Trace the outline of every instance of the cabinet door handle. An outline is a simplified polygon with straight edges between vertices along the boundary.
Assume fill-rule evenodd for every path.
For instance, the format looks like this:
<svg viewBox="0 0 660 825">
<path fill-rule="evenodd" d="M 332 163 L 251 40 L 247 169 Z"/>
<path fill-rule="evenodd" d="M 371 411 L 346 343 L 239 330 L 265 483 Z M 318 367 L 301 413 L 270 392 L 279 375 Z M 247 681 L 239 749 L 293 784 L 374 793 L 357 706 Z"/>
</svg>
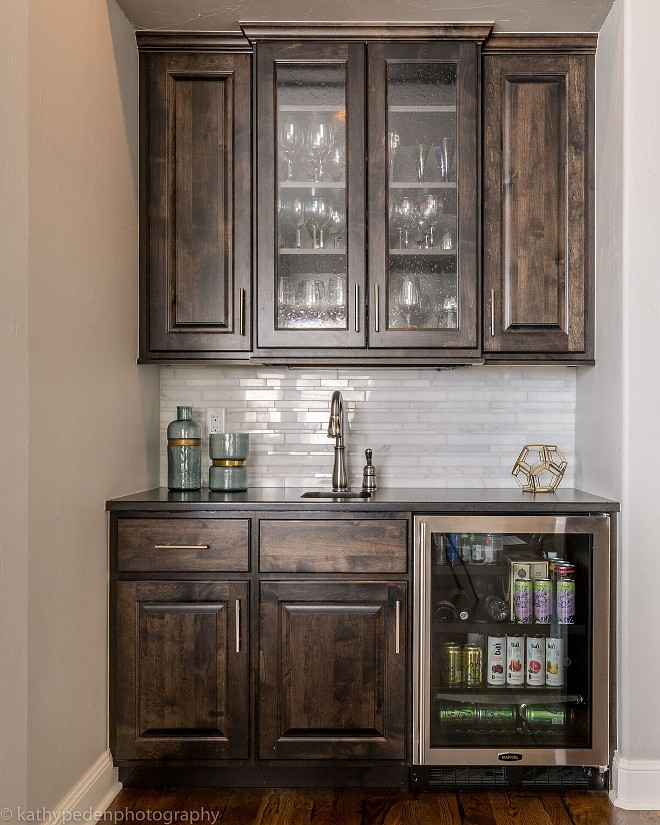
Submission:
<svg viewBox="0 0 660 825">
<path fill-rule="evenodd" d="M 195 545 L 154 545 L 154 549 L 159 550 L 169 549 L 178 550 L 198 550 L 196 549 L 208 550 L 210 545 L 200 544 Z"/>
<path fill-rule="evenodd" d="M 244 337 L 245 334 L 245 289 L 241 288 L 239 295 L 239 334 Z"/>
<path fill-rule="evenodd" d="M 238 654 L 240 651 L 240 600 L 236 598 L 235 603 L 235 650 Z"/>
<path fill-rule="evenodd" d="M 374 285 L 374 316 L 375 332 L 379 332 L 379 286 L 376 282 Z"/>
<path fill-rule="evenodd" d="M 359 285 L 357 282 L 355 285 L 355 332 L 359 332 L 360 325 L 359 322 Z"/>
<path fill-rule="evenodd" d="M 494 289 L 491 289 L 491 337 L 495 337 L 495 308 L 494 310 L 495 293 Z"/>
<path fill-rule="evenodd" d="M 398 599 L 395 604 L 395 653 L 398 654 L 400 653 L 400 619 L 401 603 Z"/>
</svg>

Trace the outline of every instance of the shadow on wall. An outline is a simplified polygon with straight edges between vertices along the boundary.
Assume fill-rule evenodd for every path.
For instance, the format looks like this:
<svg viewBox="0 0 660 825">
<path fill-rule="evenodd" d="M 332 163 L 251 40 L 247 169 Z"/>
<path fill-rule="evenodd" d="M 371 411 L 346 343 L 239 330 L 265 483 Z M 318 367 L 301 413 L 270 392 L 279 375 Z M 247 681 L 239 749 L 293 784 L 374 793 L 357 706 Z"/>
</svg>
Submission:
<svg viewBox="0 0 660 825">
<path fill-rule="evenodd" d="M 138 111 L 137 66 L 138 62 L 137 49 L 133 43 L 133 48 L 128 48 L 125 28 L 132 26 L 115 0 L 106 0 L 110 29 L 117 72 L 118 87 L 124 115 L 123 119 L 127 137 L 127 145 L 129 150 L 135 195 L 137 199 L 138 183 L 138 137 L 137 133 Z M 121 29 L 125 30 L 120 34 Z"/>
</svg>

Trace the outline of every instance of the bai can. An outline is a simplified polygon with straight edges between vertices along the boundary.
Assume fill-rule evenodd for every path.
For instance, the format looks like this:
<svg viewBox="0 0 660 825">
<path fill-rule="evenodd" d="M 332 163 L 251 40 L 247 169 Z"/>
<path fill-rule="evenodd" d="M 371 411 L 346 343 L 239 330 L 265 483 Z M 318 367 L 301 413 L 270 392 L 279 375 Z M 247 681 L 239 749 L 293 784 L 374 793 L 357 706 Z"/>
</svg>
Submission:
<svg viewBox="0 0 660 825">
<path fill-rule="evenodd" d="M 468 687 L 476 687 L 481 686 L 482 682 L 483 659 L 480 645 L 467 644 L 463 647 L 462 658 L 462 664 L 464 684 Z"/>
<path fill-rule="evenodd" d="M 564 639 L 560 637 L 556 638 L 549 637 L 546 641 L 546 685 L 553 687 L 562 687 L 565 682 L 565 678 L 564 661 L 565 657 L 564 650 Z"/>
<path fill-rule="evenodd" d="M 513 598 L 514 620 L 517 623 L 526 624 L 531 622 L 532 618 L 532 582 L 527 579 L 515 579 L 514 584 Z"/>
<path fill-rule="evenodd" d="M 556 592 L 557 616 L 559 624 L 573 624 L 575 612 L 575 597 L 576 593 L 575 580 L 567 577 L 563 577 L 558 579 L 556 583 Z"/>
<path fill-rule="evenodd" d="M 446 686 L 451 687 L 461 686 L 462 682 L 462 666 L 461 645 L 455 642 L 448 642 L 444 644 L 444 682 Z"/>
<path fill-rule="evenodd" d="M 481 726 L 496 727 L 514 727 L 516 720 L 516 711 L 514 706 L 510 705 L 506 705 L 484 704 L 477 707 L 477 712 L 478 722 Z"/>
<path fill-rule="evenodd" d="M 441 725 L 450 726 L 476 725 L 477 720 L 477 714 L 475 706 L 467 703 L 457 704 L 445 705 L 440 708 L 438 714 Z"/>
<path fill-rule="evenodd" d="M 528 636 L 526 642 L 526 657 L 527 661 L 526 678 L 526 682 L 528 686 L 538 687 L 545 685 L 546 653 L 544 636 Z"/>
<path fill-rule="evenodd" d="M 525 637 L 521 635 L 507 636 L 507 656 L 506 679 L 507 684 L 511 686 L 520 686 L 524 684 L 525 675 L 524 672 L 524 641 Z"/>
<path fill-rule="evenodd" d="M 552 617 L 552 583 L 550 579 L 535 579 L 533 582 L 533 622 L 539 624 L 550 624 Z"/>
<path fill-rule="evenodd" d="M 488 642 L 487 665 L 487 683 L 490 685 L 504 685 L 506 682 L 506 637 L 502 636 L 488 636 Z"/>
</svg>

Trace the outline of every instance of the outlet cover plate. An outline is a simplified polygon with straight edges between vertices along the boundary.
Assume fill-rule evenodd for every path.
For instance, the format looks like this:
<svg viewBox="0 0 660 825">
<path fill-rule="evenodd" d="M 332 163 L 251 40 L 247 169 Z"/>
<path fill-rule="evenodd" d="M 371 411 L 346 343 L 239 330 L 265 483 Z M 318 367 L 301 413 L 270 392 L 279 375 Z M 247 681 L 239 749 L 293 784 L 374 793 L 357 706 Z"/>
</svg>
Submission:
<svg viewBox="0 0 660 825">
<path fill-rule="evenodd" d="M 225 408 L 211 408 L 206 411 L 207 434 L 209 435 L 213 433 L 225 432 Z"/>
</svg>

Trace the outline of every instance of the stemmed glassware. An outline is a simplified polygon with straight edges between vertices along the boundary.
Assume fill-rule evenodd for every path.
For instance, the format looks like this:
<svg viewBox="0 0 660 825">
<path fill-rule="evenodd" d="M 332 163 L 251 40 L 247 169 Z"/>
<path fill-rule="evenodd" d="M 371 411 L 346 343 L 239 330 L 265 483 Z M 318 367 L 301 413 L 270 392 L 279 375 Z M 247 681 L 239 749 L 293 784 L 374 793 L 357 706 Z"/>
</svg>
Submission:
<svg viewBox="0 0 660 825">
<path fill-rule="evenodd" d="M 323 165 L 330 154 L 335 142 L 334 131 L 332 127 L 325 119 L 315 117 L 307 131 L 306 146 L 308 155 L 314 167 L 312 180 L 319 183 L 323 178 L 323 174 L 324 170 Z"/>
<path fill-rule="evenodd" d="M 420 247 L 424 246 L 427 249 L 432 248 L 434 244 L 433 232 L 438 220 L 438 205 L 436 197 L 431 194 L 423 196 L 419 206 L 419 211 L 418 224 L 420 231 L 423 235 L 423 242 L 420 240 Z"/>
<path fill-rule="evenodd" d="M 287 164 L 286 180 L 289 181 L 293 179 L 293 164 L 304 144 L 304 135 L 302 130 L 298 123 L 294 120 L 287 120 L 282 125 L 279 131 L 279 142 L 280 148 Z"/>
<path fill-rule="evenodd" d="M 421 308 L 421 293 L 419 277 L 410 275 L 404 275 L 399 290 L 397 297 L 397 306 L 404 316 L 406 320 L 406 326 L 410 328 L 411 322 L 411 315 Z"/>
<path fill-rule="evenodd" d="M 346 166 L 345 146 L 337 141 L 335 136 L 335 142 L 330 152 L 326 162 L 326 166 L 333 181 L 339 182 L 344 179 Z"/>
<path fill-rule="evenodd" d="M 346 213 L 341 207 L 336 204 L 331 204 L 330 207 L 327 228 L 328 232 L 333 239 L 333 248 L 337 250 L 339 239 L 345 234 L 347 225 L 346 222 Z"/>
<path fill-rule="evenodd" d="M 301 248 L 301 230 L 305 223 L 306 218 L 305 213 L 305 205 L 302 199 L 298 198 L 294 198 L 290 202 L 289 208 L 290 220 L 295 230 L 295 248 Z"/>
<path fill-rule="evenodd" d="M 314 250 L 323 249 L 323 230 L 327 225 L 330 219 L 330 205 L 325 199 L 317 197 L 312 197 L 305 206 L 306 222 L 308 230 L 312 236 Z"/>
<path fill-rule="evenodd" d="M 396 153 L 401 141 L 400 135 L 397 132 L 391 131 L 388 134 L 389 165 L 389 180 L 394 181 L 394 166 Z"/>
<path fill-rule="evenodd" d="M 418 220 L 418 208 L 414 201 L 408 197 L 403 197 L 398 205 L 398 216 L 404 235 L 404 244 L 407 250 L 409 243 L 409 232 L 416 224 Z"/>
<path fill-rule="evenodd" d="M 416 145 L 417 176 L 418 181 L 421 182 L 424 180 L 426 169 L 426 164 L 430 146 L 426 144 L 421 143 Z"/>
</svg>

